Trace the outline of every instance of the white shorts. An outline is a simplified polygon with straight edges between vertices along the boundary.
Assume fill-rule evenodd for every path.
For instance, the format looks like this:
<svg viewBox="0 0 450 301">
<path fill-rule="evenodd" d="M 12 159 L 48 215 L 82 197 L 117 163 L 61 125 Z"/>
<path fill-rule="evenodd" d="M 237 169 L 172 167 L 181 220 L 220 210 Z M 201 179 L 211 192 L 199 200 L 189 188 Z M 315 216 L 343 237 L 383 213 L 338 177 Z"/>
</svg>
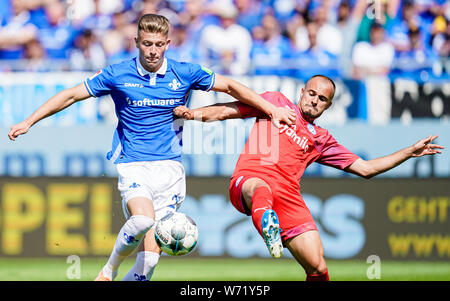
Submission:
<svg viewBox="0 0 450 301">
<path fill-rule="evenodd" d="M 118 178 L 118 188 L 121 193 L 122 199 L 122 205 L 124 214 L 127 219 L 131 216 L 127 206 L 128 200 L 137 197 L 144 197 L 150 199 L 153 203 L 155 214 L 155 222 L 171 212 L 177 211 L 181 204 L 185 198 L 186 190 L 185 171 L 183 166 L 180 162 L 172 160 L 163 160 L 161 161 L 148 161 L 125 163 L 117 164 Z"/>
</svg>

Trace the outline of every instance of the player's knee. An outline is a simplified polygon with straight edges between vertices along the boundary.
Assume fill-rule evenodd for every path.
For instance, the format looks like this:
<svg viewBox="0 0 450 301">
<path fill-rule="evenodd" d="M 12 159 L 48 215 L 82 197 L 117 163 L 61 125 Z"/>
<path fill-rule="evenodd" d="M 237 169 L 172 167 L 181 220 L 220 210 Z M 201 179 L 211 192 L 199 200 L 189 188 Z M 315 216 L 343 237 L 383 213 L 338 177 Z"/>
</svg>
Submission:
<svg viewBox="0 0 450 301">
<path fill-rule="evenodd" d="M 126 256 L 130 254 L 140 243 L 147 232 L 153 226 L 154 222 L 152 218 L 142 215 L 132 215 L 126 222 L 119 233 L 119 239 L 116 240 L 115 249 L 114 249 L 116 253 L 122 256 Z"/>
<path fill-rule="evenodd" d="M 152 218 L 142 215 L 134 215 L 129 218 L 128 222 L 130 223 L 130 227 L 132 228 L 132 233 L 134 233 L 135 237 L 138 239 L 142 238 L 154 224 L 155 222 Z"/>
<path fill-rule="evenodd" d="M 318 265 L 317 270 L 317 274 L 322 274 L 328 271 L 327 266 L 325 261 L 322 257 L 322 260 L 320 264 Z"/>
<path fill-rule="evenodd" d="M 310 261 L 309 260 L 308 265 L 305 270 L 307 274 L 322 274 L 326 272 L 327 270 L 327 268 L 325 260 L 322 256 L 319 257 L 319 256 Z"/>
<path fill-rule="evenodd" d="M 264 187 L 268 189 L 271 193 L 271 189 L 269 185 L 264 181 L 258 178 L 250 178 L 243 184 L 242 189 L 242 194 L 244 195 L 245 199 L 249 199 L 251 200 L 255 191 L 259 188 Z"/>
</svg>

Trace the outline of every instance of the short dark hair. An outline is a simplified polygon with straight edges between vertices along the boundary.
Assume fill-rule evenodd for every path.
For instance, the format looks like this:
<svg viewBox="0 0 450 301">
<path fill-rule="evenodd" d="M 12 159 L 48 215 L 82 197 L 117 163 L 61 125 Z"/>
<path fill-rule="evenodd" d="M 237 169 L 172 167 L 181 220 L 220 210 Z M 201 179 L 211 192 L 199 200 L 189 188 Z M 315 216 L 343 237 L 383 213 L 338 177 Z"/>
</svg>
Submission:
<svg viewBox="0 0 450 301">
<path fill-rule="evenodd" d="M 318 74 L 311 76 L 309 80 L 308 81 L 314 78 L 319 77 L 326 79 L 332 84 L 334 91 L 336 91 L 336 86 L 333 80 L 327 76 L 319 74 Z"/>
<path fill-rule="evenodd" d="M 408 34 L 409 36 L 414 35 L 420 35 L 420 28 L 417 26 L 411 26 L 408 31 Z"/>
<path fill-rule="evenodd" d="M 370 31 L 377 30 L 384 30 L 384 26 L 381 23 L 377 22 L 373 22 L 370 27 Z"/>
</svg>

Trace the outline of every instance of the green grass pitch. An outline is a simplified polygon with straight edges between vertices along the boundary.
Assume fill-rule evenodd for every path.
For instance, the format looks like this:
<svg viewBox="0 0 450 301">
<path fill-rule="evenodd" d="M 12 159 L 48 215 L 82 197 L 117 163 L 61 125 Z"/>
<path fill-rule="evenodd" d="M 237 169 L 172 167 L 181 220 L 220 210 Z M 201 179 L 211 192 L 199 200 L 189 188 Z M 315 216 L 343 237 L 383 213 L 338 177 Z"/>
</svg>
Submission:
<svg viewBox="0 0 450 301">
<path fill-rule="evenodd" d="M 305 280 L 305 274 L 298 264 L 292 259 L 227 259 L 186 257 L 182 258 L 163 256 L 160 260 L 152 280 L 167 281 L 175 280 L 182 281 L 276 281 L 301 281 Z M 381 279 L 369 280 L 366 274 L 370 265 L 362 260 L 341 261 L 327 260 L 331 280 L 340 281 L 434 281 L 450 281 L 450 262 L 407 262 L 381 261 L 380 272 Z M 28 259 L 0 257 L 0 281 L 69 281 L 80 280 L 89 281 L 94 279 L 108 258 L 80 258 L 80 279 L 69 279 L 67 271 L 72 264 L 66 262 L 66 258 L 61 257 L 51 258 L 32 258 Z M 121 266 L 116 280 L 122 279 L 134 263 L 132 258 L 128 258 Z"/>
</svg>

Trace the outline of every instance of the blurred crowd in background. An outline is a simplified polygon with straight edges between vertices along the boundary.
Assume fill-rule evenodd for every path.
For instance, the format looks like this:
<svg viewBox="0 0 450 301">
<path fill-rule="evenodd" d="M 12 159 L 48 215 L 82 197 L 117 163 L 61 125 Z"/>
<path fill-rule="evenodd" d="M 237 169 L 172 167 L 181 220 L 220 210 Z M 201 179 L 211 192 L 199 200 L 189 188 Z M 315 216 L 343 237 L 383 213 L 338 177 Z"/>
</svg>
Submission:
<svg viewBox="0 0 450 301">
<path fill-rule="evenodd" d="M 0 71 L 95 71 L 107 65 L 136 56 L 136 23 L 141 14 L 154 13 L 165 15 L 171 21 L 170 46 L 165 56 L 178 60 L 201 63 L 220 73 L 230 75 L 249 75 L 268 74 L 306 78 L 313 74 L 322 73 L 332 77 L 340 76 L 346 78 L 360 79 L 373 75 L 409 77 L 419 81 L 434 79 L 448 79 L 450 72 L 450 1 L 443 0 L 230 0 L 0 0 Z"/>
</svg>

